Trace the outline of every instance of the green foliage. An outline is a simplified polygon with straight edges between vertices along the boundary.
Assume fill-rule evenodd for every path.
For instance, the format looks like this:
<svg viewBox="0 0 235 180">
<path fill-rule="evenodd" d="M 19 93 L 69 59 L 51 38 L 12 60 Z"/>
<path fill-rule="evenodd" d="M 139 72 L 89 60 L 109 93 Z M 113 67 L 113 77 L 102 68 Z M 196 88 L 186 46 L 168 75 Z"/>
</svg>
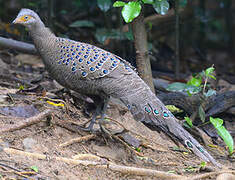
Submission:
<svg viewBox="0 0 235 180">
<path fill-rule="evenodd" d="M 133 19 L 137 17 L 137 15 L 138 17 L 141 11 L 141 6 L 140 2 L 136 1 L 130 1 L 132 2 L 127 2 L 129 3 L 125 4 L 122 10 L 122 15 L 126 23 L 129 23 L 133 21 Z"/>
<path fill-rule="evenodd" d="M 216 94 L 216 90 L 210 89 L 205 93 L 204 94 L 205 97 L 209 97 Z"/>
<path fill-rule="evenodd" d="M 144 4 L 151 4 L 157 13 L 164 15 L 168 12 L 169 8 L 169 4 L 167 0 L 137 0 L 135 1 L 131 1 L 127 3 L 122 1 L 115 1 L 113 5 L 113 7 L 123 7 L 122 12 L 122 16 L 125 22 L 128 23 L 132 22 L 136 17 L 138 17 L 141 11 L 141 6 Z"/>
<path fill-rule="evenodd" d="M 226 145 L 227 145 L 229 149 L 229 153 L 232 154 L 234 149 L 233 139 L 229 132 L 227 130 L 223 125 L 223 120 L 219 118 L 216 118 L 210 117 L 210 121 L 216 129 L 218 134 L 224 141 Z"/>
<path fill-rule="evenodd" d="M 144 4 L 153 4 L 154 2 L 154 0 L 142 0 Z"/>
<path fill-rule="evenodd" d="M 205 161 L 202 161 L 200 164 L 201 169 L 202 168 L 205 168 L 207 164 Z"/>
<path fill-rule="evenodd" d="M 102 11 L 106 12 L 111 8 L 112 2 L 111 0 L 97 0 L 98 6 Z"/>
<path fill-rule="evenodd" d="M 153 6 L 156 12 L 162 15 L 164 15 L 168 12 L 169 8 L 169 4 L 167 0 L 155 0 L 153 4 Z"/>
<path fill-rule="evenodd" d="M 71 27 L 94 27 L 95 26 L 93 22 L 92 21 L 82 20 L 78 20 L 69 25 Z"/>
<path fill-rule="evenodd" d="M 206 115 L 204 110 L 201 104 L 199 107 L 199 108 L 198 112 L 199 116 L 203 123 L 204 121 L 205 123 L 205 117 Z"/>
<path fill-rule="evenodd" d="M 207 68 L 205 72 L 205 76 L 208 77 L 212 78 L 212 79 L 216 80 L 215 76 L 213 75 L 214 73 L 215 68 L 213 67 L 209 67 L 211 68 Z"/>
<path fill-rule="evenodd" d="M 187 124 L 189 127 L 189 128 L 193 127 L 193 125 L 192 120 L 188 117 L 184 117 L 185 121 L 186 119 Z"/>
<path fill-rule="evenodd" d="M 176 92 L 186 92 L 191 96 L 192 94 L 196 94 L 200 92 L 201 91 L 201 87 L 199 87 L 192 85 L 183 83 L 175 82 L 177 83 L 173 83 L 167 86 L 169 87 L 165 88 L 169 91 Z"/>
<path fill-rule="evenodd" d="M 168 86 L 166 89 L 166 90 L 174 92 L 182 92 L 187 88 L 187 84 L 183 83 L 175 82 L 177 83 L 173 83 L 169 85 Z"/>
<path fill-rule="evenodd" d="M 19 90 L 24 90 L 26 88 L 22 85 L 20 85 L 19 88 Z"/>
<path fill-rule="evenodd" d="M 187 84 L 188 85 L 197 86 L 195 87 L 200 87 L 201 83 L 202 83 L 202 79 L 201 78 L 197 78 L 193 77 L 194 78 L 190 78 L 192 79 L 188 81 Z"/>
<path fill-rule="evenodd" d="M 37 166 L 31 166 L 30 168 L 37 173 L 39 172 L 37 171 L 39 171 Z"/>
<path fill-rule="evenodd" d="M 122 1 L 116 1 L 115 3 L 114 1 L 113 7 L 123 7 L 126 3 Z"/>
<path fill-rule="evenodd" d="M 167 88 L 168 91 L 179 92 L 187 92 L 190 97 L 193 94 L 197 94 L 203 91 L 203 87 L 207 85 L 206 83 L 207 83 L 208 78 L 216 79 L 214 75 L 214 70 L 215 70 L 213 66 L 208 68 L 204 71 L 201 71 L 203 72 L 197 74 L 188 81 L 187 84 L 183 83 L 178 83 L 178 82 L 170 84 Z M 208 97 L 215 94 L 216 93 L 214 90 L 210 89 L 207 93 L 203 93 L 207 95 L 205 96 Z M 203 80 L 204 78 L 205 80 L 205 84 L 202 84 Z"/>
<path fill-rule="evenodd" d="M 174 91 L 181 92 L 185 91 L 189 94 L 187 95 L 192 95 L 194 91 L 194 93 L 200 93 L 201 96 L 198 97 L 202 98 L 200 100 L 201 104 L 198 107 L 198 114 L 202 122 L 205 122 L 205 118 L 206 116 L 205 112 L 203 108 L 203 104 L 207 99 L 209 97 L 216 94 L 216 91 L 212 89 L 208 89 L 208 91 L 205 90 L 207 83 L 209 78 L 216 79 L 214 75 L 215 68 L 213 66 L 208 68 L 200 73 L 197 74 L 188 81 L 187 84 L 183 83 L 178 83 L 178 82 L 170 84 L 167 88 L 168 91 Z M 232 153 L 234 148 L 233 145 L 233 140 L 230 134 L 222 124 L 223 124 L 223 120 L 218 118 L 214 118 L 210 117 L 210 121 L 214 126 L 217 130 L 217 132 L 219 135 L 224 141 L 229 148 L 230 155 Z M 189 128 L 193 127 L 192 121 L 189 117 L 185 117 L 186 123 L 183 124 Z M 204 84 L 203 82 L 204 79 Z"/>
</svg>

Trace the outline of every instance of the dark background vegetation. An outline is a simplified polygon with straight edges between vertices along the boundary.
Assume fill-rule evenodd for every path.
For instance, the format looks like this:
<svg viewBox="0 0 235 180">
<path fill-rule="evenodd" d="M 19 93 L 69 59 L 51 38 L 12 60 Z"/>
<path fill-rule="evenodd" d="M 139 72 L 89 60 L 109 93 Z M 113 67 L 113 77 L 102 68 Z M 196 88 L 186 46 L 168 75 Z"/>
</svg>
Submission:
<svg viewBox="0 0 235 180">
<path fill-rule="evenodd" d="M 56 35 L 93 44 L 106 49 L 128 60 L 135 66 L 135 49 L 133 44 L 131 26 L 125 24 L 121 16 L 121 9 L 111 7 L 106 13 L 100 9 L 96 0 L 70 0 L 66 1 L 62 0 L 42 0 L 38 1 L 26 0 L 0 0 L 0 36 L 31 42 L 30 38 L 21 26 L 14 26 L 10 24 L 21 8 L 29 8 L 34 10 L 39 13 L 42 19 L 53 31 Z M 231 83 L 235 83 L 235 73 L 234 50 L 235 42 L 234 3 L 230 0 L 194 0 L 188 2 L 186 7 L 180 13 L 180 73 L 189 75 L 193 72 L 198 72 L 214 64 L 217 72 L 217 77 L 221 77 Z M 148 34 L 149 52 L 154 76 L 164 75 L 171 76 L 174 74 L 175 44 L 175 20 L 173 15 L 167 16 L 164 20 L 160 20 L 161 16 L 156 14 L 151 5 L 144 5 L 144 17 L 150 20 L 146 23 L 146 27 Z M 170 1 L 171 10 L 175 1 Z"/>
</svg>

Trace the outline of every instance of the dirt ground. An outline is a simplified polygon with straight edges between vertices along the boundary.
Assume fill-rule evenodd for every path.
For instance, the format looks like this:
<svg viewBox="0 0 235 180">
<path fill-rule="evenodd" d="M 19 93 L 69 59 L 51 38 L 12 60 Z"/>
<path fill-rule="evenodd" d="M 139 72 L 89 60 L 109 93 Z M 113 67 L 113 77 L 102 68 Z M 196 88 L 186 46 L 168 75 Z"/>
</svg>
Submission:
<svg viewBox="0 0 235 180">
<path fill-rule="evenodd" d="M 90 99 L 73 93 L 63 92 L 58 93 L 59 87 L 49 78 L 47 74 L 42 71 L 40 63 L 35 65 L 33 72 L 23 72 L 18 69 L 11 69 L 13 65 L 6 65 L 5 71 L 4 75 L 13 75 L 20 79 L 37 79 L 43 73 L 43 79 L 38 81 L 36 88 L 20 91 L 16 86 L 18 83 L 11 82 L 12 77 L 0 84 L 0 153 L 0 179 L 67 179 L 71 180 L 76 179 L 85 179 L 89 180 L 98 179 L 183 179 L 187 177 L 191 179 L 215 179 L 218 175 L 220 171 L 229 171 L 234 174 L 235 164 L 234 159 L 228 158 L 226 149 L 221 146 L 212 146 L 204 145 L 214 158 L 223 165 L 223 168 L 218 169 L 208 162 L 204 168 L 200 165 L 202 161 L 189 151 L 180 145 L 179 147 L 166 136 L 164 134 L 152 131 L 139 122 L 136 122 L 128 110 L 115 100 L 111 101 L 108 107 L 107 118 L 111 123 L 104 125 L 109 131 L 116 134 L 112 135 L 98 132 L 93 134 L 80 130 L 76 124 L 82 124 L 91 119 L 89 111 L 92 103 Z M 117 133 L 123 129 L 124 126 L 127 132 L 125 137 Z M 48 110 L 47 116 L 37 116 Z M 58 102 L 49 98 L 51 98 L 61 99 Z M 74 142 L 69 142 L 77 138 L 81 138 Z M 62 146 L 64 143 L 69 143 L 65 146 Z M 96 125 L 97 130 L 100 128 Z M 138 148 L 134 148 L 135 144 Z"/>
</svg>

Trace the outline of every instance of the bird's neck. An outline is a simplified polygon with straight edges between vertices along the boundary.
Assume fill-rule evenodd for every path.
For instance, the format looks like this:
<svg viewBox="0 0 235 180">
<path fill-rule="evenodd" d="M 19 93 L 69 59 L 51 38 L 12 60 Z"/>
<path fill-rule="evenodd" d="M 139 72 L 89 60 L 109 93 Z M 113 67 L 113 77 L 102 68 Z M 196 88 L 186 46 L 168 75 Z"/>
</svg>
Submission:
<svg viewBox="0 0 235 180">
<path fill-rule="evenodd" d="M 51 32 L 49 28 L 45 27 L 44 24 L 43 24 L 39 23 L 41 24 L 36 24 L 33 26 L 29 28 L 30 32 L 30 34 L 34 42 L 34 43 L 38 44 L 37 43 L 43 40 L 48 40 L 46 39 L 50 38 L 48 39 L 55 38 L 55 35 Z"/>
</svg>

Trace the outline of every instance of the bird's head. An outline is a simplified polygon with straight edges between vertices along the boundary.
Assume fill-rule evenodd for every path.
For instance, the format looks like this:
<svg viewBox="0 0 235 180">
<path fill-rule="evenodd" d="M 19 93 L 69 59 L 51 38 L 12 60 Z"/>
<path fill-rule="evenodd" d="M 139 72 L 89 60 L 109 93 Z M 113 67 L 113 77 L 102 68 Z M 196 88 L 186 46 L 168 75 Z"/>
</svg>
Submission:
<svg viewBox="0 0 235 180">
<path fill-rule="evenodd" d="M 35 25 L 44 24 L 41 21 L 39 16 L 33 11 L 29 9 L 21 9 L 14 21 L 11 23 L 16 24 L 20 24 L 24 25 L 24 26 L 29 28 Z"/>
</svg>

